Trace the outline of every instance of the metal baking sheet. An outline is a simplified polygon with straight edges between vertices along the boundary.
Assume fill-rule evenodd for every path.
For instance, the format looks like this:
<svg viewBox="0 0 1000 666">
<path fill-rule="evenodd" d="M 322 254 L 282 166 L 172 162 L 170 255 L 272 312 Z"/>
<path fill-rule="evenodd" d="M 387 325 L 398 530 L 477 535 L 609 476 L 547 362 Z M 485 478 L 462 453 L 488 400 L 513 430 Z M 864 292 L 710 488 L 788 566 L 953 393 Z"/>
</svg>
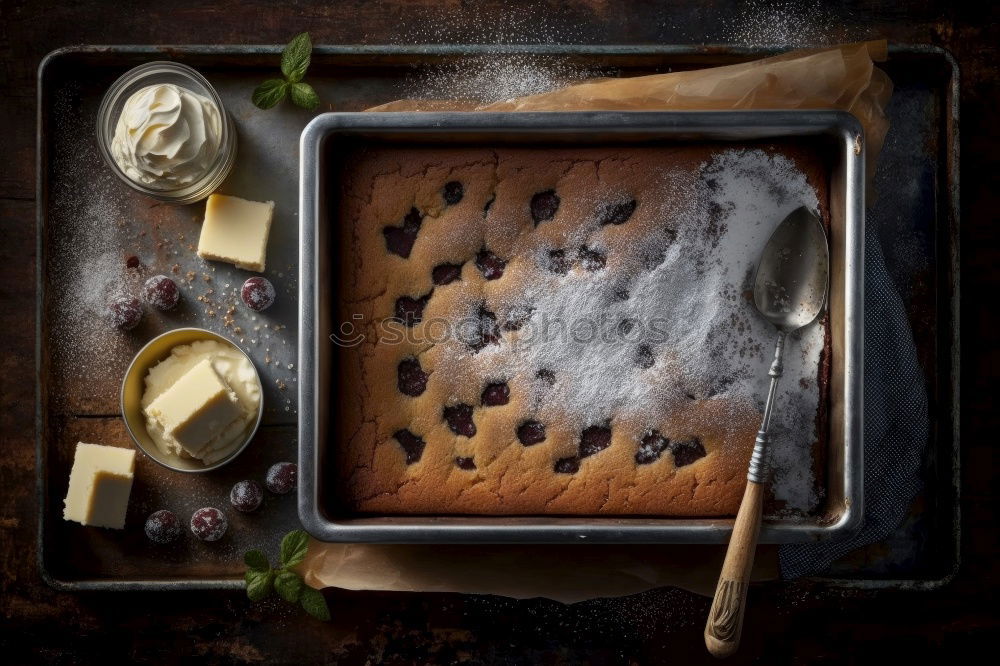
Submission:
<svg viewBox="0 0 1000 666">
<path fill-rule="evenodd" d="M 831 265 L 830 326 L 833 348 L 830 425 L 825 508 L 816 516 L 766 521 L 761 530 L 762 543 L 791 543 L 843 536 L 858 528 L 862 517 L 862 385 L 864 186 L 864 154 L 861 125 L 850 113 L 835 111 L 746 111 L 742 112 L 576 112 L 542 113 L 328 113 L 315 118 L 302 134 L 300 167 L 299 358 L 300 517 L 307 530 L 319 539 L 338 542 L 551 543 L 718 543 L 727 541 L 734 520 L 715 518 L 544 516 L 519 517 L 501 516 L 341 516 L 330 505 L 324 480 L 333 477 L 327 459 L 338 438 L 330 419 L 329 403 L 342 398 L 335 394 L 335 346 L 329 340 L 337 331 L 333 308 L 337 297 L 331 276 L 339 251 L 329 231 L 336 224 L 330 174 L 341 146 L 358 142 L 459 146 L 558 144 L 619 146 L 686 141 L 739 142 L 785 138 L 827 137 L 832 145 L 823 158 L 830 162 Z"/>
<path fill-rule="evenodd" d="M 882 547 L 874 547 L 840 563 L 827 581 L 837 585 L 931 588 L 949 579 L 958 564 L 958 183 L 958 69 L 950 55 L 935 46 L 890 46 L 890 61 L 881 65 L 893 79 L 896 91 L 888 112 L 891 128 L 876 181 L 879 197 L 868 219 L 910 252 L 888 257 L 889 268 L 900 284 L 915 285 L 904 296 L 918 333 L 917 340 L 935 408 L 934 434 L 927 452 L 925 487 L 907 523 Z M 86 129 L 69 148 L 85 157 L 97 149 L 86 142 L 101 95 L 109 83 L 129 68 L 156 59 L 176 60 L 200 69 L 220 91 L 227 106 L 240 105 L 239 129 L 257 140 L 239 148 L 269 169 L 297 168 L 294 154 L 284 152 L 312 116 L 289 107 L 258 113 L 243 103 L 251 88 L 276 72 L 281 46 L 192 46 L 76 46 L 51 52 L 40 65 L 38 92 L 38 156 L 37 367 L 39 377 L 36 418 L 39 504 L 38 554 L 42 573 L 51 584 L 64 589 L 180 589 L 241 587 L 239 553 L 224 553 L 212 562 L 179 559 L 166 571 L 122 572 L 105 557 L 130 555 L 137 543 L 82 544 L 59 537 L 65 479 L 54 465 L 63 454 L 65 425 L 92 429 L 91 419 L 116 422 L 117 410 L 96 399 L 63 410 L 51 394 L 63 391 L 62 378 L 66 371 L 49 352 L 52 312 L 49 299 L 49 269 L 61 252 L 52 242 L 60 227 L 74 221 L 53 209 L 52 190 L 66 185 L 64 175 L 51 164 L 62 145 L 55 133 L 67 106 L 79 114 Z M 509 55 L 563 71 L 566 64 L 603 74 L 628 76 L 722 65 L 769 55 L 772 51 L 724 46 L 622 45 L 544 45 L 408 45 L 320 46 L 315 49 L 309 78 L 332 110 L 358 110 L 420 92 L 415 76 L 442 66 Z M 267 544 L 288 527 L 263 525 L 251 535 L 256 544 Z M 277 444 L 294 450 L 294 425 L 287 425 Z M 91 568 L 73 566 L 73 553 L 88 553 Z M 293 207 L 297 198 L 293 172 L 291 190 L 280 194 Z M 246 171 L 243 182 L 254 183 L 254 173 Z M 296 243 L 295 233 L 284 242 Z"/>
</svg>

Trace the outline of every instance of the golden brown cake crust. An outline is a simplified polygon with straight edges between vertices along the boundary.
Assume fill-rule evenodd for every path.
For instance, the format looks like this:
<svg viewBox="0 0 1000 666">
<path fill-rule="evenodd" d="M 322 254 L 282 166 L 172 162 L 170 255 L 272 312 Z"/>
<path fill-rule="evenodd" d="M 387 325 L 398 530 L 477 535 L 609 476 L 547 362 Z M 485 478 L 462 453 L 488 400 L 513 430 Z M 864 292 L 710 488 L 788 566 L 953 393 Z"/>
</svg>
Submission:
<svg viewBox="0 0 1000 666">
<path fill-rule="evenodd" d="M 625 404 L 585 423 L 582 410 L 545 397 L 565 369 L 489 363 L 494 347 L 516 341 L 525 331 L 515 329 L 532 306 L 528 295 L 565 276 L 587 271 L 610 277 L 642 271 L 650 262 L 651 248 L 668 248 L 686 219 L 677 207 L 691 204 L 680 192 L 689 182 L 651 177 L 668 165 L 673 173 L 695 174 L 714 148 L 703 144 L 672 147 L 508 149 L 398 147 L 364 148 L 345 157 L 339 187 L 340 267 L 336 321 L 351 321 L 365 336 L 361 344 L 339 350 L 335 459 L 337 496 L 350 510 L 363 513 L 484 514 L 582 514 L 716 516 L 735 514 L 744 487 L 747 464 L 760 416 L 753 403 L 697 390 L 636 416 Z M 443 328 L 457 321 L 473 322 L 459 341 L 442 342 Z M 519 430 L 527 423 L 542 423 L 545 439 L 535 442 L 537 432 Z M 500 278 L 486 279 L 498 266 L 483 251 L 504 262 Z M 806 172 L 816 191 L 826 191 L 816 172 Z M 559 197 L 553 216 L 545 219 L 553 207 L 550 191 Z M 660 353 L 684 355 L 667 344 Z M 610 384 L 602 388 L 612 396 L 619 388 Z M 650 372 L 670 373 L 658 363 Z"/>
</svg>

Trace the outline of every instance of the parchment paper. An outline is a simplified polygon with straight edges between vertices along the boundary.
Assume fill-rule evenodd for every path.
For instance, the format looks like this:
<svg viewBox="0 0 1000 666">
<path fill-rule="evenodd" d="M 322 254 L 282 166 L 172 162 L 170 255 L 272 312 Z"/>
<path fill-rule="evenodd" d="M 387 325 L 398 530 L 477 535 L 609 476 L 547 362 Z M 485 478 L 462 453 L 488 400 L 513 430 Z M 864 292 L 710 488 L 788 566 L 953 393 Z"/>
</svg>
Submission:
<svg viewBox="0 0 1000 666">
<path fill-rule="evenodd" d="M 663 586 L 677 586 L 704 595 L 712 595 L 725 551 L 725 546 L 643 545 L 431 545 L 327 544 L 311 540 L 308 556 L 299 568 L 307 584 L 319 589 L 328 586 L 357 590 L 425 591 L 493 594 L 515 598 L 544 597 L 568 603 L 599 597 L 624 596 Z M 454 100 L 398 100 L 369 110 L 376 111 L 496 111 L 813 109 L 840 109 L 855 114 L 865 129 L 869 183 L 889 125 L 884 111 L 892 92 L 891 80 L 873 62 L 887 59 L 885 40 L 796 51 L 765 59 L 717 68 L 620 79 L 595 79 L 546 93 L 484 105 Z M 759 546 L 752 579 L 765 580 L 778 578 L 777 546 Z"/>
</svg>

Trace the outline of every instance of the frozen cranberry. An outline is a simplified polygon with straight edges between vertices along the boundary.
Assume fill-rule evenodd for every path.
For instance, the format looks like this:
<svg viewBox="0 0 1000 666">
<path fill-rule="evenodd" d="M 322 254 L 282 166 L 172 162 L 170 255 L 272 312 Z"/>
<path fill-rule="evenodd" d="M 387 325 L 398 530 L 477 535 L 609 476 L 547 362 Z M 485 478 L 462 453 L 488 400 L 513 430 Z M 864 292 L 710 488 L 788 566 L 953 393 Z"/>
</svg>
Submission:
<svg viewBox="0 0 1000 666">
<path fill-rule="evenodd" d="M 241 290 L 241 298 L 246 305 L 253 310 L 258 311 L 264 311 L 274 304 L 276 296 L 276 291 L 273 285 L 267 278 L 256 276 L 247 279 L 244 283 Z"/>
<path fill-rule="evenodd" d="M 153 542 L 159 544 L 165 544 L 170 543 L 179 538 L 182 532 L 182 527 L 176 515 L 172 512 L 168 510 L 159 510 L 149 515 L 145 524 L 145 533 L 148 539 Z"/>
<path fill-rule="evenodd" d="M 190 527 L 193 534 L 202 541 L 214 542 L 220 540 L 226 533 L 228 526 L 228 521 L 226 515 L 219 509 L 212 507 L 205 507 L 194 512 L 191 518 Z"/>
<path fill-rule="evenodd" d="M 450 181 L 443 186 L 442 195 L 447 205 L 454 205 L 460 202 L 464 195 L 464 188 L 461 182 L 455 181 Z"/>
<path fill-rule="evenodd" d="M 388 226 L 383 229 L 383 233 L 388 251 L 403 258 L 408 258 L 414 244 L 422 222 L 422 216 L 416 208 L 411 208 L 404 218 L 401 226 Z"/>
<path fill-rule="evenodd" d="M 449 284 L 461 278 L 461 265 L 453 264 L 441 264 L 432 269 L 432 279 L 434 284 L 441 286 Z"/>
<path fill-rule="evenodd" d="M 544 441 L 546 437 L 546 433 L 544 425 L 536 421 L 527 421 L 519 426 L 517 430 L 517 436 L 519 441 L 525 446 L 530 446 Z"/>
<path fill-rule="evenodd" d="M 143 293 L 145 301 L 152 306 L 162 311 L 167 311 L 173 309 L 178 303 L 180 296 L 179 290 L 175 282 L 170 278 L 163 275 L 156 275 L 148 279 L 145 283 L 143 289 Z"/>
<path fill-rule="evenodd" d="M 579 457 L 584 458 L 597 453 L 607 448 L 611 442 L 611 429 L 605 426 L 591 426 L 584 430 L 581 436 L 579 448 Z"/>
<path fill-rule="evenodd" d="M 455 460 L 456 466 L 463 470 L 474 470 L 477 468 L 472 457 L 456 457 Z"/>
<path fill-rule="evenodd" d="M 475 261 L 476 266 L 480 269 L 484 276 L 488 280 L 495 280 L 501 278 L 504 272 L 507 263 L 488 250 L 484 249 L 477 254 Z"/>
<path fill-rule="evenodd" d="M 675 441 L 670 443 L 669 448 L 674 458 L 675 464 L 678 467 L 689 465 L 706 456 L 706 452 L 702 444 L 696 437 L 692 439 L 684 441 Z"/>
<path fill-rule="evenodd" d="M 417 359 L 413 358 L 408 358 L 401 361 L 398 366 L 397 375 L 397 385 L 400 392 L 411 397 L 416 397 L 420 395 L 425 391 L 428 378 L 429 375 L 423 371 Z"/>
<path fill-rule="evenodd" d="M 554 190 L 548 190 L 534 194 L 530 202 L 530 211 L 533 222 L 536 226 L 540 223 L 551 219 L 555 216 L 560 204 L 560 199 Z"/>
<path fill-rule="evenodd" d="M 484 390 L 481 397 L 482 405 L 487 406 L 499 406 L 508 404 L 510 393 L 508 385 L 502 382 L 488 385 Z"/>
<path fill-rule="evenodd" d="M 642 465 L 651 464 L 657 460 L 667 448 L 669 444 L 669 440 L 654 429 L 643 438 L 639 448 L 635 455 L 635 460 L 637 464 Z"/>
<path fill-rule="evenodd" d="M 618 202 L 604 206 L 601 210 L 598 217 L 600 225 L 620 225 L 628 221 L 634 212 L 637 206 L 636 200 L 631 200 Z"/>
<path fill-rule="evenodd" d="M 471 406 L 466 404 L 458 404 L 443 408 L 443 416 L 449 427 L 455 434 L 471 438 L 475 435 L 477 431 L 472 416 L 473 411 Z"/>
<path fill-rule="evenodd" d="M 252 512 L 259 508 L 263 500 L 263 491 L 260 485 L 256 481 L 250 480 L 243 480 L 236 483 L 232 488 L 230 494 L 230 501 L 233 507 L 242 512 Z"/>
<path fill-rule="evenodd" d="M 407 296 L 401 297 L 396 301 L 395 310 L 396 319 L 400 321 L 410 328 L 421 321 L 424 308 L 429 300 L 430 296 L 429 294 L 419 298 L 414 298 Z"/>
<path fill-rule="evenodd" d="M 131 255 L 126 258 L 126 267 L 129 269 L 137 269 L 140 265 L 140 260 L 136 255 Z"/>
<path fill-rule="evenodd" d="M 649 345 L 643 344 L 637 348 L 635 359 L 637 365 L 643 369 L 650 369 L 655 363 L 655 359 L 651 348 Z"/>
<path fill-rule="evenodd" d="M 549 270 L 554 273 L 564 275 L 568 273 L 571 267 L 571 261 L 567 258 L 564 250 L 558 249 L 560 250 L 553 250 L 549 252 Z"/>
<path fill-rule="evenodd" d="M 297 464 L 290 462 L 280 462 L 271 466 L 268 470 L 265 477 L 265 484 L 268 490 L 275 494 L 287 494 L 296 488 L 297 484 Z"/>
<path fill-rule="evenodd" d="M 585 246 L 581 246 L 578 253 L 581 264 L 586 270 L 591 271 L 601 270 L 606 266 L 607 260 L 606 254 L 600 251 L 589 248 Z"/>
<path fill-rule="evenodd" d="M 394 432 L 394 437 L 403 449 L 406 454 L 406 464 L 413 464 L 419 461 L 425 446 L 424 440 L 420 437 L 405 429 Z"/>
<path fill-rule="evenodd" d="M 143 313 L 142 306 L 137 298 L 126 296 L 120 296 L 113 299 L 108 305 L 108 316 L 110 324 L 115 328 L 126 331 L 134 328 L 140 323 Z"/>
<path fill-rule="evenodd" d="M 554 470 L 556 473 L 569 474 L 575 473 L 579 471 L 580 463 L 580 458 L 573 456 L 575 457 L 560 458 L 562 459 L 557 460 L 554 466 Z"/>
</svg>

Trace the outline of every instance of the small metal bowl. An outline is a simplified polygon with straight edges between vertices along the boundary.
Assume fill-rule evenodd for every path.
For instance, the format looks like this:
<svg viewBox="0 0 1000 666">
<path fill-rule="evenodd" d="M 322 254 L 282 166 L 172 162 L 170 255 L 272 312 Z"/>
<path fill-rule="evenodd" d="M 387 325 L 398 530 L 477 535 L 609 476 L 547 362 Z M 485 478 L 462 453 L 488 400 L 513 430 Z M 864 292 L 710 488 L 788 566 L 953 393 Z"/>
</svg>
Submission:
<svg viewBox="0 0 1000 666">
<path fill-rule="evenodd" d="M 152 339 L 137 353 L 125 373 L 121 389 L 121 409 L 127 430 L 137 448 L 157 463 L 171 470 L 189 473 L 203 473 L 219 468 L 235 459 L 253 439 L 260 425 L 264 409 L 264 398 L 262 390 L 256 422 L 241 445 L 225 458 L 209 465 L 201 464 L 200 461 L 163 453 L 149 435 L 146 428 L 146 420 L 142 410 L 141 402 L 145 387 L 145 378 L 150 368 L 169 356 L 174 347 L 203 340 L 214 340 L 230 346 L 245 356 L 251 363 L 259 386 L 263 389 L 258 371 L 251 358 L 231 340 L 213 332 L 199 328 L 180 328 L 162 334 Z"/>
</svg>

